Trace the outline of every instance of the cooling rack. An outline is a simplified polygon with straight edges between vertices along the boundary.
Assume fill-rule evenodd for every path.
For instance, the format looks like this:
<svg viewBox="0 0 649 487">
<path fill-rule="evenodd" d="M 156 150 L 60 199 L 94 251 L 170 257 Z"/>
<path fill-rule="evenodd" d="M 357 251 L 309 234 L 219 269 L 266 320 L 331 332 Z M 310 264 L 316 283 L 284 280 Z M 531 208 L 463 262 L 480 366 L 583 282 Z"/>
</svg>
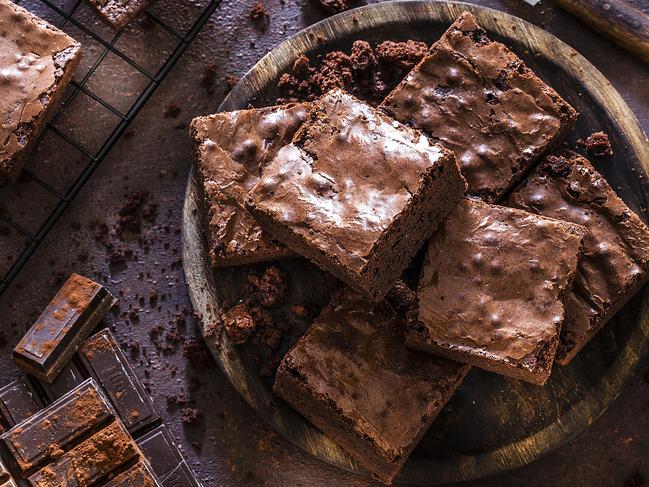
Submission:
<svg viewBox="0 0 649 487">
<path fill-rule="evenodd" d="M 159 0 L 131 25 L 117 32 L 104 25 L 85 0 L 13 0 L 17 3 L 65 31 L 82 44 L 82 60 L 66 93 L 63 102 L 39 139 L 17 183 L 0 182 L 0 295 L 4 292 L 126 130 L 129 125 L 188 47 L 222 0 L 195 0 L 183 2 L 181 11 L 176 0 L 166 0 L 169 8 L 165 8 L 165 0 Z"/>
</svg>

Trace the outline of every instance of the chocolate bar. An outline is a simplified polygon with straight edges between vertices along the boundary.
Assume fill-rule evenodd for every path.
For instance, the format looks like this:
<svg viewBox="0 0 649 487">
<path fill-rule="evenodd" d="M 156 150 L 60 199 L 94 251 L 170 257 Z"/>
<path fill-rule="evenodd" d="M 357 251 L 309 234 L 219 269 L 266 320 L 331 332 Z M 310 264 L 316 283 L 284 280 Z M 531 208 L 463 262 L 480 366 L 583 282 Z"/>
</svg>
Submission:
<svg viewBox="0 0 649 487">
<path fill-rule="evenodd" d="M 173 436 L 165 425 L 163 424 L 149 432 L 137 440 L 138 445 L 145 456 L 149 461 L 154 472 L 162 482 L 163 486 L 168 487 L 172 487 L 176 486 L 183 487 L 187 486 L 191 487 L 200 485 L 176 446 Z"/>
<path fill-rule="evenodd" d="M 97 387 L 93 379 L 88 379 L 76 388 L 44 409 L 15 426 L 0 437 L 19 468 L 25 472 L 35 467 L 49 457 L 53 446 L 63 449 L 86 433 L 108 422 L 115 417 L 114 411 L 102 392 Z"/>
<path fill-rule="evenodd" d="M 7 426 L 12 426 L 23 421 L 37 412 L 43 407 L 42 401 L 38 397 L 30 384 L 24 381 L 17 380 L 0 389 L 0 410 Z"/>
<path fill-rule="evenodd" d="M 36 487 L 84 487 L 95 483 L 139 455 L 139 449 L 118 419 L 105 428 L 99 431 L 63 455 L 54 462 L 44 467 L 36 473 L 29 477 L 29 482 Z"/>
<path fill-rule="evenodd" d="M 183 460 L 176 446 L 173 437 L 165 425 L 160 425 L 137 440 L 138 445 L 144 454 L 148 459 L 155 474 L 161 479 L 165 479 Z"/>
<path fill-rule="evenodd" d="M 105 484 L 104 487 L 160 487 L 161 485 L 147 464 L 142 459 L 134 465 Z"/>
<path fill-rule="evenodd" d="M 104 329 L 86 341 L 80 351 L 81 358 L 90 373 L 106 392 L 114 407 L 127 428 L 131 432 L 137 431 L 159 419 L 149 395 L 144 388 L 109 329 Z"/>
<path fill-rule="evenodd" d="M 47 383 L 52 382 L 77 350 L 83 341 L 115 302 L 115 298 L 100 284 L 73 273 L 14 350 L 13 356 L 16 364 L 30 374 Z"/>
<path fill-rule="evenodd" d="M 41 381 L 41 386 L 47 398 L 50 402 L 54 401 L 81 384 L 85 379 L 85 378 L 80 368 L 72 361 L 65 366 L 54 381 L 50 384 Z"/>
</svg>

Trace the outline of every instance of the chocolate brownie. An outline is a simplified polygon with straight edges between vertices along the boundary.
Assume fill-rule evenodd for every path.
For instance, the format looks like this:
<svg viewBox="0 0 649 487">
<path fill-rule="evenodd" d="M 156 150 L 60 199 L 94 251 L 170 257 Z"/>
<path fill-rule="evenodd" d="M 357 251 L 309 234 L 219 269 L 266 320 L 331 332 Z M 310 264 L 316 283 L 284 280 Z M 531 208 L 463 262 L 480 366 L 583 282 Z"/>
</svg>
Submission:
<svg viewBox="0 0 649 487">
<path fill-rule="evenodd" d="M 541 165 L 508 198 L 509 205 L 543 215 L 584 225 L 587 229 L 583 244 L 584 254 L 580 260 L 575 281 L 566 298 L 566 312 L 556 361 L 563 365 L 569 363 L 576 354 L 606 322 L 649 279 L 649 229 L 641 220 L 614 192 L 606 181 L 585 158 L 573 152 L 566 151 L 556 155 L 547 156 Z"/>
<path fill-rule="evenodd" d="M 217 266 L 238 265 L 271 260 L 292 255 L 291 251 L 267 235 L 243 207 L 243 201 L 248 190 L 258 181 L 261 170 L 277 153 L 281 147 L 289 143 L 295 132 L 306 118 L 308 104 L 295 104 L 230 112 L 195 118 L 191 124 L 191 133 L 196 145 L 195 151 L 196 165 L 204 202 L 203 214 L 205 222 L 204 226 L 212 265 Z"/>
<path fill-rule="evenodd" d="M 467 198 L 462 201 L 431 238 L 417 289 L 419 305 L 418 320 L 408 323 L 406 338 L 407 345 L 504 375 L 542 385 L 550 375 L 564 315 L 563 297 L 570 285 L 576 271 L 582 239 L 586 231 L 581 225 L 539 216 L 525 211 L 488 204 L 476 199 Z"/>
<path fill-rule="evenodd" d="M 88 0 L 91 5 L 96 9 L 103 21 L 112 27 L 117 30 L 121 29 L 129 23 L 149 5 L 150 0 Z"/>
<path fill-rule="evenodd" d="M 420 439 L 461 382 L 470 367 L 406 348 L 403 335 L 404 323 L 387 303 L 373 305 L 360 295 L 346 289 L 327 306 L 306 333 L 285 356 L 277 373 L 274 391 L 344 449 L 364 468 L 377 479 L 390 484 Z"/>
<path fill-rule="evenodd" d="M 466 188 L 452 153 L 431 142 L 421 132 L 404 126 L 363 102 L 340 90 L 332 90 L 318 102 L 290 145 L 283 147 L 263 171 L 261 181 L 249 192 L 246 204 L 259 223 L 279 240 L 375 301 L 381 300 L 393 285 L 414 254 L 458 201 Z"/>
<path fill-rule="evenodd" d="M 26 156 L 54 111 L 80 59 L 80 44 L 64 33 L 20 7 L 7 0 L 0 0 L 0 93 L 0 176 L 15 180 L 19 174 Z"/>
<path fill-rule="evenodd" d="M 426 132 L 447 148 L 454 151 L 463 174 L 467 181 L 470 194 L 477 195 L 489 202 L 496 201 L 524 175 L 547 149 L 555 144 L 573 127 L 577 114 L 574 109 L 527 67 L 522 60 L 502 44 L 491 40 L 469 12 L 464 12 L 432 48 L 430 52 L 385 99 L 381 107 L 397 119 Z"/>
</svg>

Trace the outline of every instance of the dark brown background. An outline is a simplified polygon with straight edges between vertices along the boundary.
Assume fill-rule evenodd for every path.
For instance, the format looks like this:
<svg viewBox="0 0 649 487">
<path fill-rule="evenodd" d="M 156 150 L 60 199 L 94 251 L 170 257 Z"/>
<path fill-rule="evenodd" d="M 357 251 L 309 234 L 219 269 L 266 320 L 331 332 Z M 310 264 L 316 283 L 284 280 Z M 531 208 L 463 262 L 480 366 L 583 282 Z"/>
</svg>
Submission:
<svg viewBox="0 0 649 487">
<path fill-rule="evenodd" d="M 149 331 L 159 324 L 167 331 L 179 329 L 187 340 L 196 333 L 180 264 L 180 217 L 187 174 L 191 163 L 191 145 L 184 126 L 193 116 L 215 111 L 226 92 L 225 75 L 243 75 L 259 58 L 288 36 L 325 16 L 307 0 L 266 0 L 271 19 L 264 30 L 250 22 L 247 12 L 257 0 L 226 0 L 123 137 L 0 301 L 3 339 L 0 377 L 3 383 L 19 375 L 10 360 L 10 351 L 70 272 L 78 272 L 100 280 L 119 297 L 120 310 L 106 318 L 124 345 L 138 343 L 140 351 L 133 361 L 141 378 L 151 385 L 155 401 L 175 435 L 181 440 L 192 467 L 207 486 L 267 485 L 274 486 L 369 485 L 367 479 L 343 473 L 302 453 L 263 425 L 215 366 L 192 365 L 183 354 L 183 344 L 161 338 L 170 348 L 164 351 L 154 347 Z M 639 486 L 649 477 L 649 364 L 645 361 L 618 399 L 588 430 L 549 456 L 513 472 L 469 485 L 598 486 Z M 649 128 L 649 67 L 595 34 L 546 0 L 533 8 L 520 0 L 474 2 L 506 11 L 541 26 L 574 47 L 600 69 L 630 105 L 646 132 Z M 98 222 L 106 222 L 113 233 L 126 197 L 137 191 L 148 192 L 148 201 L 158 205 L 155 221 L 143 221 L 141 232 L 108 236 L 118 249 L 133 251 L 133 256 L 115 265 L 109 263 L 109 251 L 96 235 Z M 184 391 L 192 398 L 194 407 L 204 412 L 201 422 L 183 427 L 177 408 L 169 408 L 167 399 Z M 201 86 L 201 76 L 207 63 L 216 63 L 217 73 L 213 94 Z M 171 103 L 181 108 L 178 118 L 164 116 Z M 57 164 L 73 163 L 62 157 L 48 169 L 58 171 Z M 188 314 L 186 324 L 178 326 L 176 315 Z M 160 296 L 153 306 L 148 298 L 153 290 Z M 35 196 L 32 211 L 43 203 Z M 185 1 L 190 8 L 201 0 Z M 119 87 L 128 93 L 129 85 Z"/>
</svg>

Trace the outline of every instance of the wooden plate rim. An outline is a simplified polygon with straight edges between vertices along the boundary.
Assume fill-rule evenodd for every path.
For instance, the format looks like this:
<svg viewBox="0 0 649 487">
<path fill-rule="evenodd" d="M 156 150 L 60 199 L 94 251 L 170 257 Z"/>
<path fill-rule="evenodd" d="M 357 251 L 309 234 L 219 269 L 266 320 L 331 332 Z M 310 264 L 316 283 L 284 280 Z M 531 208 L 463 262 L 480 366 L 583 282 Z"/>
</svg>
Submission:
<svg viewBox="0 0 649 487">
<path fill-rule="evenodd" d="M 599 71 L 573 48 L 539 28 L 517 17 L 488 8 L 459 2 L 416 0 L 400 0 L 361 7 L 324 20 L 305 29 L 278 46 L 262 58 L 241 80 L 219 107 L 219 112 L 243 108 L 263 88 L 291 65 L 298 53 L 317 49 L 321 43 L 364 29 L 407 20 L 451 23 L 464 10 L 470 10 L 485 28 L 505 38 L 513 37 L 532 52 L 551 52 L 555 63 L 574 67 L 570 73 L 575 79 L 580 78 L 583 86 L 608 114 L 629 144 L 628 150 L 632 152 L 645 172 L 649 174 L 649 144 L 633 113 L 619 94 Z M 223 337 L 211 334 L 210 324 L 218 320 L 218 300 L 215 294 L 214 273 L 210 270 L 199 218 L 195 174 L 192 168 L 188 181 L 183 209 L 182 239 L 183 264 L 191 302 L 195 310 L 202 315 L 201 330 L 215 359 L 233 385 L 261 418 L 287 439 L 312 455 L 349 471 L 362 472 L 353 460 L 333 442 L 273 395 L 245 365 L 237 350 Z M 428 485 L 480 478 L 524 465 L 556 448 L 576 435 L 600 416 L 620 392 L 625 381 L 636 367 L 649 343 L 648 293 L 644 291 L 640 311 L 641 319 L 607 375 L 592 389 L 593 393 L 583 399 L 552 424 L 530 436 L 483 454 L 461 456 L 453 466 L 446 466 L 431 460 L 410 460 L 398 481 Z"/>
</svg>

